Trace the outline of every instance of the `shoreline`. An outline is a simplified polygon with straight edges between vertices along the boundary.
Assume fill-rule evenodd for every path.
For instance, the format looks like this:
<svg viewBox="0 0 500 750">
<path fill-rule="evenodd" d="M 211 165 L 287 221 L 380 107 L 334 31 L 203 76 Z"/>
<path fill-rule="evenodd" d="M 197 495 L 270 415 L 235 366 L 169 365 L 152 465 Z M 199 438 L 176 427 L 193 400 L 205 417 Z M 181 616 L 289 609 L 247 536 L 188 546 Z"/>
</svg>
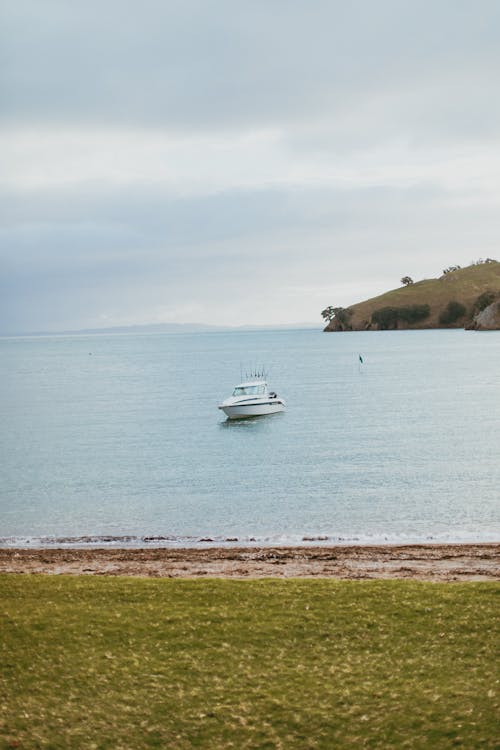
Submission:
<svg viewBox="0 0 500 750">
<path fill-rule="evenodd" d="M 371 579 L 408 579 L 451 582 L 464 581 L 500 581 L 500 543 L 480 543 L 381 545 L 344 545 L 307 547 L 297 546 L 253 547 L 115 548 L 92 547 L 88 548 L 0 548 L 0 573 L 23 574 L 135 576 L 142 577 L 189 578 L 210 577 L 244 579 L 267 578 L 333 578 L 350 580 Z"/>
</svg>

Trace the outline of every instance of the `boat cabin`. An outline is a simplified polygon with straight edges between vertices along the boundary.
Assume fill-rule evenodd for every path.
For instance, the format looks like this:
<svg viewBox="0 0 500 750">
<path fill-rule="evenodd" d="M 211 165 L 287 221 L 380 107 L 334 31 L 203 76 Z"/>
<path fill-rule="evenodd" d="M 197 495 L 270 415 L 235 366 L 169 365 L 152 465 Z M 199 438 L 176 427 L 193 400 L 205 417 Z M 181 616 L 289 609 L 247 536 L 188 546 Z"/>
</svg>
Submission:
<svg viewBox="0 0 500 750">
<path fill-rule="evenodd" d="M 235 397 L 249 395 L 255 396 L 256 395 L 263 395 L 267 393 L 267 384 L 264 380 L 260 382 L 255 382 L 243 383 L 235 387 L 232 396 Z"/>
</svg>

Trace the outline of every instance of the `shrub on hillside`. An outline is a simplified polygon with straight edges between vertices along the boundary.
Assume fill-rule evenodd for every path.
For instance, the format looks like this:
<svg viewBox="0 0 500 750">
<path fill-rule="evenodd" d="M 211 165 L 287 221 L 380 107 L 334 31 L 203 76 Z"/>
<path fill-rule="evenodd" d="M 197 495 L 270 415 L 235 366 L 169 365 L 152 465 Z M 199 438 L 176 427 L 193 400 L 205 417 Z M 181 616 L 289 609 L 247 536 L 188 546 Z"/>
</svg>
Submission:
<svg viewBox="0 0 500 750">
<path fill-rule="evenodd" d="M 371 320 L 372 324 L 376 324 L 382 330 L 394 329 L 398 327 L 398 322 L 401 321 L 410 324 L 416 323 L 427 318 L 430 312 L 430 308 L 428 304 L 414 305 L 399 307 L 385 307 L 374 311 Z"/>
<path fill-rule="evenodd" d="M 399 319 L 404 321 L 410 324 L 418 322 L 428 317 L 430 313 L 430 308 L 428 304 L 414 304 L 414 305 L 402 307 L 398 309 Z"/>
<path fill-rule="evenodd" d="M 391 307 L 385 307 L 374 311 L 371 318 L 372 324 L 376 324 L 382 330 L 386 330 L 397 327 L 398 316 L 397 312 L 399 308 Z"/>
<path fill-rule="evenodd" d="M 473 315 L 477 314 L 482 311 L 491 304 L 495 301 L 497 295 L 491 291 L 486 291 L 479 295 L 474 303 L 473 310 Z"/>
<path fill-rule="evenodd" d="M 461 318 L 465 316 L 466 312 L 466 307 L 462 304 L 456 301 L 450 301 L 446 307 L 441 313 L 439 317 L 439 323 L 445 325 L 452 324 Z"/>
</svg>

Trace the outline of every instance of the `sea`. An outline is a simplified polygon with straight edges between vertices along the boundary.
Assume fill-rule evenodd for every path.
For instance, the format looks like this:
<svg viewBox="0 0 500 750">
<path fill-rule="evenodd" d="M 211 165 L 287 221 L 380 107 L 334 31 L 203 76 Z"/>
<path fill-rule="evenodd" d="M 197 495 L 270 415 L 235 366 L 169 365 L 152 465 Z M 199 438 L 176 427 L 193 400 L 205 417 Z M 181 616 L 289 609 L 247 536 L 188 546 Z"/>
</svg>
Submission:
<svg viewBox="0 0 500 750">
<path fill-rule="evenodd" d="M 0 546 L 132 546 L 289 545 L 500 541 L 500 332 L 471 332 L 457 330 L 364 332 L 327 334 L 319 330 L 280 330 L 226 332 L 77 335 L 6 338 L 0 339 L 1 419 Z M 242 372 L 266 368 L 270 387 L 287 400 L 286 412 L 242 421 L 228 421 L 216 405 L 230 395 Z"/>
</svg>

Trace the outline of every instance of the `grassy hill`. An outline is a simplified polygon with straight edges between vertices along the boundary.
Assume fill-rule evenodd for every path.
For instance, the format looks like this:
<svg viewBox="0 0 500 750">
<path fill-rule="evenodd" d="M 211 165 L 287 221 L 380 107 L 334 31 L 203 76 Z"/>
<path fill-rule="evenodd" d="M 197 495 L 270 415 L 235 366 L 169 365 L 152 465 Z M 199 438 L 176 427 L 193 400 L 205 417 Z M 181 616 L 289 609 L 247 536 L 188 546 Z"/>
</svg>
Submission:
<svg viewBox="0 0 500 750">
<path fill-rule="evenodd" d="M 500 262 L 491 261 L 451 271 L 438 278 L 424 280 L 392 290 L 386 293 L 346 308 L 351 313 L 338 315 L 326 326 L 325 331 L 359 330 L 377 330 L 387 328 L 409 329 L 436 328 L 452 328 L 463 327 L 469 323 L 474 315 L 487 299 L 500 298 Z"/>
</svg>

